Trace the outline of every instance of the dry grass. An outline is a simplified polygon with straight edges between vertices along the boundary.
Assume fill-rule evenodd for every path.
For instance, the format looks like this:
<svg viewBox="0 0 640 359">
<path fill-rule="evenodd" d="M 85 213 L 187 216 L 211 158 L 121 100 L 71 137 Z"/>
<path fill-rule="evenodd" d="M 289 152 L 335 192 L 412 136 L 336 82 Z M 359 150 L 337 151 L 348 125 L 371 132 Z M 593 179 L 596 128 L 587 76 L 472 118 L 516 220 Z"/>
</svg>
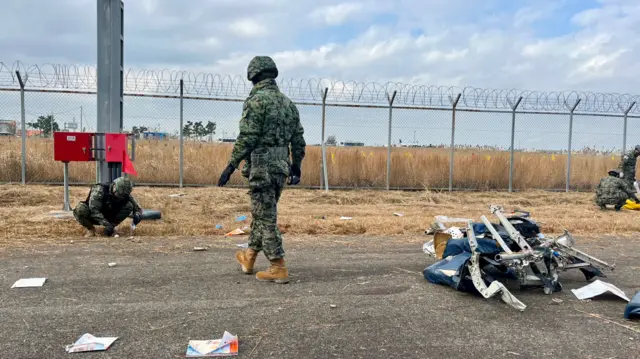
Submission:
<svg viewBox="0 0 640 359">
<path fill-rule="evenodd" d="M 365 187 L 384 187 L 386 183 L 386 148 L 330 148 L 328 150 L 328 168 L 330 186 Z M 448 188 L 449 154 L 447 149 L 421 149 L 393 148 L 391 187 L 418 188 Z M 509 152 L 474 152 L 470 150 L 460 150 L 455 155 L 454 186 L 460 188 L 473 188 L 483 190 L 508 188 Z M 565 176 L 566 156 L 531 153 L 515 153 L 514 185 L 515 189 L 550 189 L 565 188 Z M 137 145 L 135 165 L 140 176 L 136 180 L 143 183 L 179 183 L 179 141 L 138 141 Z M 231 145 L 187 142 L 185 146 L 184 180 L 186 184 L 214 184 L 227 162 L 231 149 Z M 62 182 L 62 164 L 53 161 L 53 142 L 46 139 L 32 138 L 27 140 L 27 178 L 29 182 Z M 572 161 L 572 188 L 591 189 L 608 170 L 617 166 L 620 157 L 574 155 Z M 20 182 L 20 138 L 0 138 L 0 182 Z M 320 147 L 307 146 L 307 158 L 303 162 L 302 185 L 315 186 L 320 185 L 321 153 Z M 90 182 L 95 181 L 95 163 L 71 163 L 70 168 L 71 181 Z M 229 184 L 240 184 L 244 181 L 238 170 Z"/>
<path fill-rule="evenodd" d="M 312 235 L 392 235 L 421 236 L 436 215 L 468 216 L 477 220 L 481 214 L 489 216 L 488 204 L 502 204 L 508 209 L 519 209 L 531 211 L 534 218 L 541 223 L 543 231 L 548 234 L 559 234 L 565 226 L 576 235 L 627 234 L 640 231 L 640 222 L 636 221 L 637 213 L 629 212 L 600 211 L 593 203 L 593 195 L 582 193 L 553 193 L 537 191 L 514 194 L 492 192 L 441 194 L 432 192 L 334 191 L 327 194 L 321 191 L 285 189 L 279 208 L 279 224 L 282 231 L 289 236 Z M 246 190 L 219 188 L 192 188 L 180 191 L 188 195 L 172 199 L 168 194 L 179 193 L 176 189 L 136 187 L 134 194 L 144 208 L 162 210 L 164 220 L 142 223 L 137 230 L 138 236 L 219 236 L 243 225 L 235 222 L 237 215 L 250 215 L 250 204 Z M 0 190 L 0 220 L 2 231 L 0 242 L 6 244 L 44 238 L 51 239 L 80 237 L 84 230 L 73 220 L 54 219 L 47 212 L 61 209 L 63 194 L 62 186 L 16 185 L 1 185 Z M 88 187 L 71 187 L 72 206 L 86 197 Z M 127 236 L 128 219 L 120 229 Z M 354 220 L 340 220 L 339 216 L 351 216 Z M 393 212 L 402 212 L 404 217 L 394 217 Z M 215 229 L 216 224 L 224 225 L 223 229 Z"/>
</svg>

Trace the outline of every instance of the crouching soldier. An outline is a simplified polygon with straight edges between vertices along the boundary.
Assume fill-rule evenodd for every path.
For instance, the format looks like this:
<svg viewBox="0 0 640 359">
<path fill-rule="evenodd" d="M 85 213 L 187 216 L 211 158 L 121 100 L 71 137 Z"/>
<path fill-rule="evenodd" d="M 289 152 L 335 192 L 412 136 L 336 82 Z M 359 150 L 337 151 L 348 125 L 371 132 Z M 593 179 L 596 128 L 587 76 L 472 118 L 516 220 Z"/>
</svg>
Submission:
<svg viewBox="0 0 640 359">
<path fill-rule="evenodd" d="M 606 209 L 606 205 L 613 205 L 618 212 L 625 204 L 628 199 L 631 199 L 636 202 L 640 202 L 636 196 L 632 187 L 624 180 L 620 176 L 620 172 L 617 170 L 610 170 L 607 177 L 602 178 L 596 189 L 596 203 L 602 210 Z"/>
<path fill-rule="evenodd" d="M 132 215 L 135 224 L 140 221 L 142 210 L 134 198 L 131 194 L 133 186 L 131 181 L 127 178 L 123 177 L 119 177 L 110 183 L 93 185 L 85 201 L 80 202 L 73 210 L 74 216 L 79 223 L 88 230 L 86 237 L 96 236 L 94 225 L 100 225 L 104 227 L 104 235 L 111 236 L 115 233 L 115 227 L 125 220 L 128 216 Z"/>
</svg>

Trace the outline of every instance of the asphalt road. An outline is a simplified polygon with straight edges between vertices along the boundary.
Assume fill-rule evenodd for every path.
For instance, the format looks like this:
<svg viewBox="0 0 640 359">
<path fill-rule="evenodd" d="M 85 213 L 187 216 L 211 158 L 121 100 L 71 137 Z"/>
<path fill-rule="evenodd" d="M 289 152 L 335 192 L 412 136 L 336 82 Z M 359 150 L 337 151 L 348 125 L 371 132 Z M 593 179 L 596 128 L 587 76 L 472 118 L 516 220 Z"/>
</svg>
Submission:
<svg viewBox="0 0 640 359">
<path fill-rule="evenodd" d="M 511 291 L 529 307 L 523 312 L 516 311 L 495 298 L 488 300 L 429 283 L 422 277 L 421 271 L 433 261 L 422 253 L 420 240 L 361 238 L 311 238 L 286 242 L 286 247 L 292 282 L 286 285 L 257 282 L 253 277 L 241 273 L 233 258 L 235 246 L 244 239 L 159 239 L 143 238 L 141 243 L 117 239 L 75 240 L 73 244 L 33 244 L 31 249 L 4 250 L 0 259 L 0 358 L 184 358 L 188 339 L 218 339 L 226 330 L 240 337 L 239 358 L 626 358 L 640 358 L 640 323 L 622 320 L 625 302 L 614 297 L 600 298 L 587 302 L 579 302 L 569 290 L 586 284 L 581 273 L 565 273 L 563 277 L 564 291 L 547 297 L 541 290 Z M 640 241 L 606 239 L 595 243 L 581 243 L 580 247 L 606 261 L 617 263 L 617 269 L 607 280 L 625 291 L 630 298 L 640 289 Z M 67 354 L 63 346 L 72 343 L 85 332 L 100 336 L 119 336 L 118 340 L 106 352 Z M 42 288 L 9 289 L 19 278 L 47 276 L 47 281 Z M 622 325 L 634 327 L 636 331 L 588 315 L 579 311 L 600 315 Z M 206 252 L 193 252 L 192 247 L 210 245 Z M 257 264 L 260 270 L 267 265 L 262 255 Z M 561 298 L 563 303 L 553 304 L 551 298 Z M 110 268 L 108 262 L 116 262 L 117 266 Z"/>
</svg>

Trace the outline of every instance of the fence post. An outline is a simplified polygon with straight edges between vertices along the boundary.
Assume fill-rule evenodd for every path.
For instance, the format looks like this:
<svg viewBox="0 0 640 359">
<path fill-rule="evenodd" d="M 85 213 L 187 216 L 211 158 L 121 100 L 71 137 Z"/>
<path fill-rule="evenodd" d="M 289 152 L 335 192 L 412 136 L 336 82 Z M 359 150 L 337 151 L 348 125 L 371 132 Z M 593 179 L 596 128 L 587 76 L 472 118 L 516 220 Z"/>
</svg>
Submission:
<svg viewBox="0 0 640 359">
<path fill-rule="evenodd" d="M 570 113 L 569 129 L 568 146 L 567 168 L 566 175 L 566 192 L 569 192 L 570 188 L 571 167 L 572 147 L 572 136 L 573 118 L 574 112 L 577 107 L 581 101 L 579 97 L 573 106 L 569 106 L 569 105 L 565 100 L 565 106 L 569 109 Z"/>
<path fill-rule="evenodd" d="M 623 157 L 626 151 L 627 130 L 627 126 L 628 114 L 636 104 L 635 100 L 627 109 L 624 109 L 619 103 L 618 105 L 619 109 L 624 112 L 623 138 L 622 153 Z"/>
<path fill-rule="evenodd" d="M 182 78 L 180 81 L 180 122 L 179 137 L 180 145 L 179 152 L 179 187 L 182 188 L 183 186 L 183 180 L 184 174 L 183 170 L 184 160 L 184 147 L 183 124 L 183 114 L 184 116 L 183 109 L 183 103 L 184 97 L 183 99 L 184 89 L 184 82 Z"/>
<path fill-rule="evenodd" d="M 454 101 L 450 95 L 449 98 L 452 104 L 452 125 L 451 134 L 450 155 L 449 178 L 449 192 L 452 192 L 453 184 L 454 162 L 454 148 L 455 128 L 456 108 L 459 100 L 461 96 L 461 93 L 459 93 Z"/>
<path fill-rule="evenodd" d="M 63 165 L 63 176 L 64 194 L 64 198 L 63 211 L 71 211 L 70 203 L 69 188 L 69 162 L 64 162 Z"/>
<path fill-rule="evenodd" d="M 21 182 L 24 186 L 26 183 L 26 130 L 25 107 L 25 82 L 23 80 L 19 71 L 16 71 L 20 87 L 21 105 Z M 24 79 L 27 80 L 27 78 Z"/>
<path fill-rule="evenodd" d="M 326 87 L 323 93 L 322 102 L 322 127 L 321 131 L 322 143 L 322 173 L 324 180 L 321 184 L 321 187 L 324 183 L 324 188 L 327 193 L 329 191 L 328 182 L 328 176 L 326 158 L 326 142 L 325 138 L 326 120 L 326 99 L 328 92 L 328 87 Z"/>
<path fill-rule="evenodd" d="M 516 110 L 520 103 L 523 98 L 520 96 L 514 105 L 509 98 L 507 100 L 509 104 L 512 109 L 512 115 L 511 136 L 510 159 L 509 187 L 509 193 L 513 192 L 513 184 L 514 162 L 514 148 L 515 130 Z"/>
<path fill-rule="evenodd" d="M 391 97 L 390 98 L 387 92 L 387 97 L 389 105 L 389 109 L 388 132 L 388 146 L 387 165 L 386 188 L 388 190 L 390 190 L 391 165 L 391 161 L 392 129 L 392 115 L 393 103 L 395 99 L 397 92 L 395 89 Z"/>
</svg>

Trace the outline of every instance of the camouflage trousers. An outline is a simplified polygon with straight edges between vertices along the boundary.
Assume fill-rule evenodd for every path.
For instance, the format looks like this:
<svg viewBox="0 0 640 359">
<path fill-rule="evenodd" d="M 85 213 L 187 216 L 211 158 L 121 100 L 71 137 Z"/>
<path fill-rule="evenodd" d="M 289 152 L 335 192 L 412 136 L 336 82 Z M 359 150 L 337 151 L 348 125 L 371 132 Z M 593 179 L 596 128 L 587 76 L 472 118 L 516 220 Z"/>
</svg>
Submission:
<svg viewBox="0 0 640 359">
<path fill-rule="evenodd" d="M 249 247 L 257 252 L 263 251 L 269 261 L 284 258 L 284 251 L 282 243 L 282 236 L 277 226 L 277 204 L 281 196 L 286 177 L 281 175 L 272 175 L 271 186 L 259 188 L 251 188 L 249 192 L 251 197 L 252 216 L 251 231 L 249 238 Z"/>
<path fill-rule="evenodd" d="M 94 228 L 95 225 L 101 225 L 96 220 L 92 218 L 90 209 L 86 203 L 80 202 L 73 210 L 74 217 L 82 226 L 90 230 Z M 103 213 L 104 218 L 115 226 L 114 227 L 118 225 L 126 219 L 133 211 L 133 205 L 130 203 L 126 203 L 123 207 L 113 213 Z"/>
<path fill-rule="evenodd" d="M 624 195 L 616 196 L 604 196 L 596 197 L 596 203 L 598 206 L 613 205 L 616 207 L 620 207 L 624 206 L 628 198 L 625 193 Z"/>
</svg>

